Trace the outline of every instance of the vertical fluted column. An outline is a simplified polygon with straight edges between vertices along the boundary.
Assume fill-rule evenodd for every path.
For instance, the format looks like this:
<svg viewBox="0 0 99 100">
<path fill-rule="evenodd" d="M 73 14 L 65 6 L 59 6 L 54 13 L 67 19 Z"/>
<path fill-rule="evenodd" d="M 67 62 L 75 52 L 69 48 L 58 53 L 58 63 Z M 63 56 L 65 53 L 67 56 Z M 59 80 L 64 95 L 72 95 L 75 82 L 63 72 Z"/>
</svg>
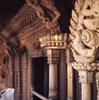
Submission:
<svg viewBox="0 0 99 100">
<path fill-rule="evenodd" d="M 57 66 L 59 62 L 59 60 L 60 50 L 58 50 L 48 49 L 47 52 L 49 67 L 49 99 L 53 100 L 57 100 L 58 96 L 57 98 L 58 94 L 58 81 L 57 68 L 59 66 Z"/>
</svg>

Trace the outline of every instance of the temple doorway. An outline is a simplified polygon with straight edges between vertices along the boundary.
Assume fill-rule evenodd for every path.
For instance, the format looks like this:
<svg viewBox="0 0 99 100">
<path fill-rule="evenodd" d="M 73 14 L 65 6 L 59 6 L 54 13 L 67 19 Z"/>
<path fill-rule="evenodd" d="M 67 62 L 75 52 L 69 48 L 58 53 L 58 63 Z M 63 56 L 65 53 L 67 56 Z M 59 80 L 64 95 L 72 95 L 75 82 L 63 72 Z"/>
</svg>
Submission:
<svg viewBox="0 0 99 100">
<path fill-rule="evenodd" d="M 47 63 L 47 57 L 39 57 L 37 58 L 33 58 L 32 61 L 32 83 L 33 91 L 35 91 L 45 97 L 48 97 L 48 87 L 49 83 L 48 85 L 49 81 L 48 83 L 49 77 L 49 67 Z M 42 100 L 37 97 L 37 96 L 33 96 L 33 99 L 36 100 Z"/>
</svg>

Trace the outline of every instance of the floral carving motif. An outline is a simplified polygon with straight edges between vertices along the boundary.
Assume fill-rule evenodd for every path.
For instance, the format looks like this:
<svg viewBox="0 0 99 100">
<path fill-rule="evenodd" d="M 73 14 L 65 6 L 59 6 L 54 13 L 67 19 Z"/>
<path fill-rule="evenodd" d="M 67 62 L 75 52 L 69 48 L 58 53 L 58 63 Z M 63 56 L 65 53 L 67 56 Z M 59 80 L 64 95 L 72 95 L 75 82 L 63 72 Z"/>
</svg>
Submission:
<svg viewBox="0 0 99 100">
<path fill-rule="evenodd" d="M 76 70 L 83 71 L 92 71 L 96 70 L 99 66 L 99 62 L 87 63 L 74 62 L 73 61 L 72 65 Z"/>
<path fill-rule="evenodd" d="M 90 63 L 92 62 L 99 57 L 99 54 L 97 53 L 99 50 L 99 0 L 89 0 L 91 1 L 87 0 L 77 0 L 75 4 L 75 8 L 72 12 L 72 18 L 70 22 L 71 22 L 70 30 L 71 32 L 70 36 L 71 40 L 71 44 L 74 57 L 74 59 L 78 62 L 86 63 Z"/>
</svg>

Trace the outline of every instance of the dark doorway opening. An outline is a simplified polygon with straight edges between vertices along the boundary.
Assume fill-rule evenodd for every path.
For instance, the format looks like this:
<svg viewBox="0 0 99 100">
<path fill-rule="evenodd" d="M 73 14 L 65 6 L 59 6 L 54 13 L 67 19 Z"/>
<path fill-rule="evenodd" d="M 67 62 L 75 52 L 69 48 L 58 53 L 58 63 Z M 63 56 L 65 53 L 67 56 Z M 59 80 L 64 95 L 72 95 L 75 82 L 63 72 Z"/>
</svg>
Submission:
<svg viewBox="0 0 99 100">
<path fill-rule="evenodd" d="M 41 57 L 37 58 L 33 58 L 32 61 L 32 82 L 33 90 L 46 97 L 48 97 L 48 85 L 49 81 L 48 83 L 49 77 L 49 67 L 47 63 L 47 57 Z M 42 100 L 40 99 L 35 96 L 33 96 L 33 100 Z"/>
</svg>

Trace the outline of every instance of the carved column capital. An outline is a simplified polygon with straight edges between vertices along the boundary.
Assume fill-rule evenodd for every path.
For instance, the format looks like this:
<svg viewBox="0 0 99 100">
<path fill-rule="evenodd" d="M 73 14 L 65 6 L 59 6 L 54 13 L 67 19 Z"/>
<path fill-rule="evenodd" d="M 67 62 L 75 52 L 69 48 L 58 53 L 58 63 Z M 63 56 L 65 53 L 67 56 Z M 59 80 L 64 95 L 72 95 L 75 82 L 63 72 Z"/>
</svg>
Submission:
<svg viewBox="0 0 99 100">
<path fill-rule="evenodd" d="M 93 72 L 83 71 L 79 71 L 79 82 L 82 83 L 92 83 L 93 81 Z"/>
<path fill-rule="evenodd" d="M 65 49 L 66 48 L 67 34 L 54 34 L 56 35 L 47 34 L 47 35 L 39 39 L 40 43 L 41 43 L 41 47 L 45 48 L 46 49 L 47 49 L 48 63 L 51 64 L 58 64 L 59 63 L 60 53 L 60 49 Z"/>
<path fill-rule="evenodd" d="M 87 63 L 75 62 L 72 63 L 72 65 L 74 68 L 75 69 L 79 71 L 93 71 L 97 69 L 98 69 L 99 62 L 95 61 L 97 62 Z"/>
<path fill-rule="evenodd" d="M 50 64 L 58 64 L 60 59 L 60 50 L 56 49 L 49 49 L 47 50 L 48 62 Z"/>
</svg>

